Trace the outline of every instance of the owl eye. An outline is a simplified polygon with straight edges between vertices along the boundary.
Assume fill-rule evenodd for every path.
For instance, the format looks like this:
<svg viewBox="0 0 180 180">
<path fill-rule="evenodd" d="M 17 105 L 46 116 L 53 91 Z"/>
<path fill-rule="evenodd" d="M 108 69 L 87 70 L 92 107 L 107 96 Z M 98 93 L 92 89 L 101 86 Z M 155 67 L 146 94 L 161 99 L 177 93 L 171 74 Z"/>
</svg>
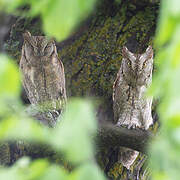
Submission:
<svg viewBox="0 0 180 180">
<path fill-rule="evenodd" d="M 25 54 L 26 57 L 30 57 L 33 52 L 34 48 L 33 47 L 30 43 L 25 43 L 24 48 L 25 46 L 24 50 Z"/>
<path fill-rule="evenodd" d="M 143 67 L 146 67 L 147 63 L 145 61 L 143 64 Z"/>
<path fill-rule="evenodd" d="M 47 45 L 45 48 L 45 50 L 47 50 L 51 49 L 51 45 Z"/>
<path fill-rule="evenodd" d="M 130 68 L 131 65 L 131 61 L 128 61 L 127 63 Z"/>
<path fill-rule="evenodd" d="M 47 54 L 51 55 L 52 51 L 53 51 L 53 47 L 52 44 L 50 44 L 46 46 L 44 52 L 45 50 L 45 54 Z"/>
<path fill-rule="evenodd" d="M 34 48 L 29 42 L 26 42 L 25 45 L 29 50 L 29 47 L 32 51 Z"/>
</svg>

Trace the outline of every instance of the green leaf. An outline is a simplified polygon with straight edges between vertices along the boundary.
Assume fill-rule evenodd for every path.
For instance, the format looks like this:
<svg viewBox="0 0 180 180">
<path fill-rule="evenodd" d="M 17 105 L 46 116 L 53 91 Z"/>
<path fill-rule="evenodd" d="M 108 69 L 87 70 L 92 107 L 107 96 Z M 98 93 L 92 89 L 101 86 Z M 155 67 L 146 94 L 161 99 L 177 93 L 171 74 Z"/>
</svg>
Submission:
<svg viewBox="0 0 180 180">
<path fill-rule="evenodd" d="M 23 5 L 27 3 L 29 1 L 27 0 L 0 0 L 0 6 L 1 4 L 0 9 L 0 10 L 9 12 L 10 13 L 15 13 L 16 12 L 16 8 L 18 8 L 18 7 Z"/>
<path fill-rule="evenodd" d="M 46 160 L 42 159 L 37 160 L 32 162 L 30 162 L 30 159 L 26 157 L 24 157 L 20 159 L 11 167 L 9 168 L 1 168 L 0 171 L 0 179 L 5 179 L 12 180 L 10 179 L 17 180 L 36 180 L 40 179 L 47 180 L 54 179 L 52 180 L 57 180 L 61 179 L 62 180 L 66 180 L 68 176 L 67 172 L 62 168 L 58 167 L 57 165 L 51 164 Z"/>
<path fill-rule="evenodd" d="M 157 139 L 152 144 L 149 151 L 150 157 L 150 164 L 152 171 L 152 179 L 180 179 L 180 175 L 179 171 L 180 167 L 180 162 L 178 158 L 176 158 L 180 156 L 180 130 L 179 132 L 180 124 L 180 85 L 179 81 L 180 73 L 180 12 L 179 0 L 163 0 L 161 3 L 161 12 L 156 35 L 155 44 L 157 49 L 156 54 L 155 62 L 158 67 L 158 73 L 155 73 L 153 80 L 153 83 L 151 87 L 151 93 L 160 99 L 160 103 L 158 107 L 158 110 L 161 123 L 161 127 L 160 132 Z"/>
<path fill-rule="evenodd" d="M 176 19 L 175 19 L 172 17 L 168 17 L 168 19 L 166 18 L 166 14 L 164 18 L 162 15 L 160 20 L 159 20 L 160 22 L 158 26 L 158 30 L 157 28 L 155 43 L 156 47 L 162 46 L 163 45 L 169 41 L 171 37 L 172 33 L 173 34 L 175 26 L 176 26 Z"/>
<path fill-rule="evenodd" d="M 31 163 L 28 169 L 28 173 L 29 179 L 36 180 L 34 179 L 39 179 L 47 170 L 49 166 L 49 164 L 47 160 L 39 159 L 41 160 L 37 160 Z"/>
<path fill-rule="evenodd" d="M 66 108 L 66 111 L 58 126 L 55 129 L 52 141 L 52 143 L 63 150 L 67 156 L 68 160 L 72 162 L 77 163 L 89 159 L 93 158 L 93 150 L 92 139 L 97 127 L 96 121 L 94 115 L 93 107 L 91 102 L 89 101 L 84 101 L 80 99 L 72 99 L 68 104 Z"/>
<path fill-rule="evenodd" d="M 59 167 L 56 165 L 51 165 L 45 172 L 43 176 L 42 175 L 41 179 L 46 180 L 52 180 L 50 179 L 57 180 L 67 180 L 68 178 L 68 174 L 64 169 Z"/>
<path fill-rule="evenodd" d="M 48 10 L 48 8 L 52 2 L 51 0 L 43 0 L 39 1 L 35 0 L 30 0 L 29 3 L 31 4 L 31 8 L 30 15 L 32 16 L 36 16 L 40 14 L 45 14 Z"/>
<path fill-rule="evenodd" d="M 105 177 L 104 176 L 100 170 L 96 165 L 92 163 L 87 163 L 89 164 L 84 164 L 84 165 L 80 167 L 75 170 L 69 175 L 68 180 L 105 180 Z"/>
<path fill-rule="evenodd" d="M 169 16 L 173 16 L 176 17 L 180 16 L 180 11 L 179 0 L 167 0 L 163 1 L 166 14 L 167 12 Z"/>
<path fill-rule="evenodd" d="M 16 114 L 14 115 L 9 115 L 8 118 L 4 119 L 5 120 L 0 121 L 0 139 L 8 140 L 21 139 L 31 140 L 41 142 L 49 142 L 50 133 L 51 133 L 50 129 L 39 124 L 38 123 L 38 122 L 31 119 L 24 115 L 22 117 Z"/>
<path fill-rule="evenodd" d="M 156 46 L 161 46 L 168 42 L 171 38 L 171 37 L 174 33 L 177 23 L 180 19 L 180 10 L 179 1 L 177 0 L 165 0 L 161 2 L 160 16 L 159 18 L 158 25 L 155 42 Z"/>
<path fill-rule="evenodd" d="M 54 2 L 48 4 L 48 8 L 46 8 L 46 10 L 42 12 L 42 17 L 44 30 L 49 36 L 53 36 L 57 38 L 58 41 L 61 41 L 68 37 L 72 32 L 75 27 L 83 20 L 86 18 L 93 8 L 94 4 L 95 4 L 95 0 L 85 0 L 87 1 L 81 0 L 67 0 L 69 1 L 63 0 L 54 0 Z"/>
<path fill-rule="evenodd" d="M 78 24 L 82 22 L 89 14 L 92 11 L 95 4 L 96 0 L 43 0 L 39 1 L 35 0 L 0 0 L 1 9 L 10 12 L 16 13 L 18 12 L 17 8 L 24 5 L 30 5 L 30 10 L 25 14 L 29 16 L 36 16 L 40 15 L 42 19 L 43 25 L 44 30 L 47 35 L 55 37 L 58 41 L 61 41 L 68 37 L 71 34 Z"/>
<path fill-rule="evenodd" d="M 6 97 L 14 97 L 12 98 L 19 96 L 20 92 L 20 76 L 18 71 L 18 67 L 14 64 L 12 60 L 11 60 L 6 56 L 1 54 L 0 57 L 0 85 L 1 83 L 0 90 L 0 99 Z"/>
</svg>

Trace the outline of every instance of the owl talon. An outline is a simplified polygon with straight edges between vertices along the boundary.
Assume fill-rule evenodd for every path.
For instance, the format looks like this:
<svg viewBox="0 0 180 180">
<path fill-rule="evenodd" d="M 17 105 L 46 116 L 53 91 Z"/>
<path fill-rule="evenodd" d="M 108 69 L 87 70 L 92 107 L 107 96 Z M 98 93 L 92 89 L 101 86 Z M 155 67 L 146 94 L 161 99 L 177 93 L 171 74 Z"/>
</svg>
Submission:
<svg viewBox="0 0 180 180">
<path fill-rule="evenodd" d="M 123 124 L 119 122 L 116 124 L 116 126 L 126 128 L 128 128 L 128 124 Z"/>
<path fill-rule="evenodd" d="M 129 123 L 128 129 L 139 129 L 141 127 L 139 125 L 131 123 L 130 125 Z"/>
<path fill-rule="evenodd" d="M 122 124 L 121 127 L 128 128 L 128 125 L 124 124 Z"/>
<path fill-rule="evenodd" d="M 140 126 L 134 123 L 127 124 L 123 124 L 119 122 L 116 124 L 118 127 L 121 127 L 129 129 L 136 129 L 140 128 Z"/>
</svg>

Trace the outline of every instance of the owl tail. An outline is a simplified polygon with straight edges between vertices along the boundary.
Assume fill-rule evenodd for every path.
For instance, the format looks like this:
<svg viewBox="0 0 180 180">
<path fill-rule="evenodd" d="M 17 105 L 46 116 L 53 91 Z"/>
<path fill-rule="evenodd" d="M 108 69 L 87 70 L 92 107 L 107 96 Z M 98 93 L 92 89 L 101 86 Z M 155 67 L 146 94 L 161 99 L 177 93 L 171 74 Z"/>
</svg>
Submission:
<svg viewBox="0 0 180 180">
<path fill-rule="evenodd" d="M 139 153 L 138 151 L 133 150 L 129 148 L 120 147 L 119 155 L 119 159 L 120 161 L 123 165 L 125 167 L 128 169 L 130 169 L 130 166 L 133 164 L 137 157 Z"/>
</svg>

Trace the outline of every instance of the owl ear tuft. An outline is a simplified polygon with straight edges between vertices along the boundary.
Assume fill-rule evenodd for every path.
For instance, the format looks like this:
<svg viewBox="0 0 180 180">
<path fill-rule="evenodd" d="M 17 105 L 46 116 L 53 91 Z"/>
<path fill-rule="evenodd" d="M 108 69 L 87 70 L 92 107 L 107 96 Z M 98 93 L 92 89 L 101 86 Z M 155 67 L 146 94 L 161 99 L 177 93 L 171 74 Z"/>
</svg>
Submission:
<svg viewBox="0 0 180 180">
<path fill-rule="evenodd" d="M 126 46 L 123 46 L 122 50 L 122 54 L 126 54 L 130 52 L 129 51 Z"/>
<path fill-rule="evenodd" d="M 48 42 L 53 44 L 54 51 L 57 55 L 57 49 L 55 43 L 55 38 L 51 38 L 48 40 L 50 41 Z"/>
<path fill-rule="evenodd" d="M 23 36 L 24 40 L 29 39 L 31 37 L 31 33 L 30 32 L 26 30 L 24 34 L 23 32 Z"/>
<path fill-rule="evenodd" d="M 53 46 L 54 46 L 54 53 L 57 54 L 57 49 L 55 45 L 55 42 Z"/>
<path fill-rule="evenodd" d="M 122 51 L 122 56 L 127 58 L 131 58 L 129 57 L 133 56 L 133 53 L 130 52 L 126 46 L 123 46 Z"/>
<path fill-rule="evenodd" d="M 51 43 L 55 45 L 55 41 L 52 37 L 49 41 Z"/>
<path fill-rule="evenodd" d="M 152 46 L 148 46 L 148 48 L 147 48 L 145 53 L 147 57 L 148 56 L 150 58 L 152 58 L 153 54 L 153 51 Z"/>
<path fill-rule="evenodd" d="M 146 52 L 151 51 L 152 51 L 152 46 L 149 45 L 147 49 L 146 48 Z"/>
</svg>

